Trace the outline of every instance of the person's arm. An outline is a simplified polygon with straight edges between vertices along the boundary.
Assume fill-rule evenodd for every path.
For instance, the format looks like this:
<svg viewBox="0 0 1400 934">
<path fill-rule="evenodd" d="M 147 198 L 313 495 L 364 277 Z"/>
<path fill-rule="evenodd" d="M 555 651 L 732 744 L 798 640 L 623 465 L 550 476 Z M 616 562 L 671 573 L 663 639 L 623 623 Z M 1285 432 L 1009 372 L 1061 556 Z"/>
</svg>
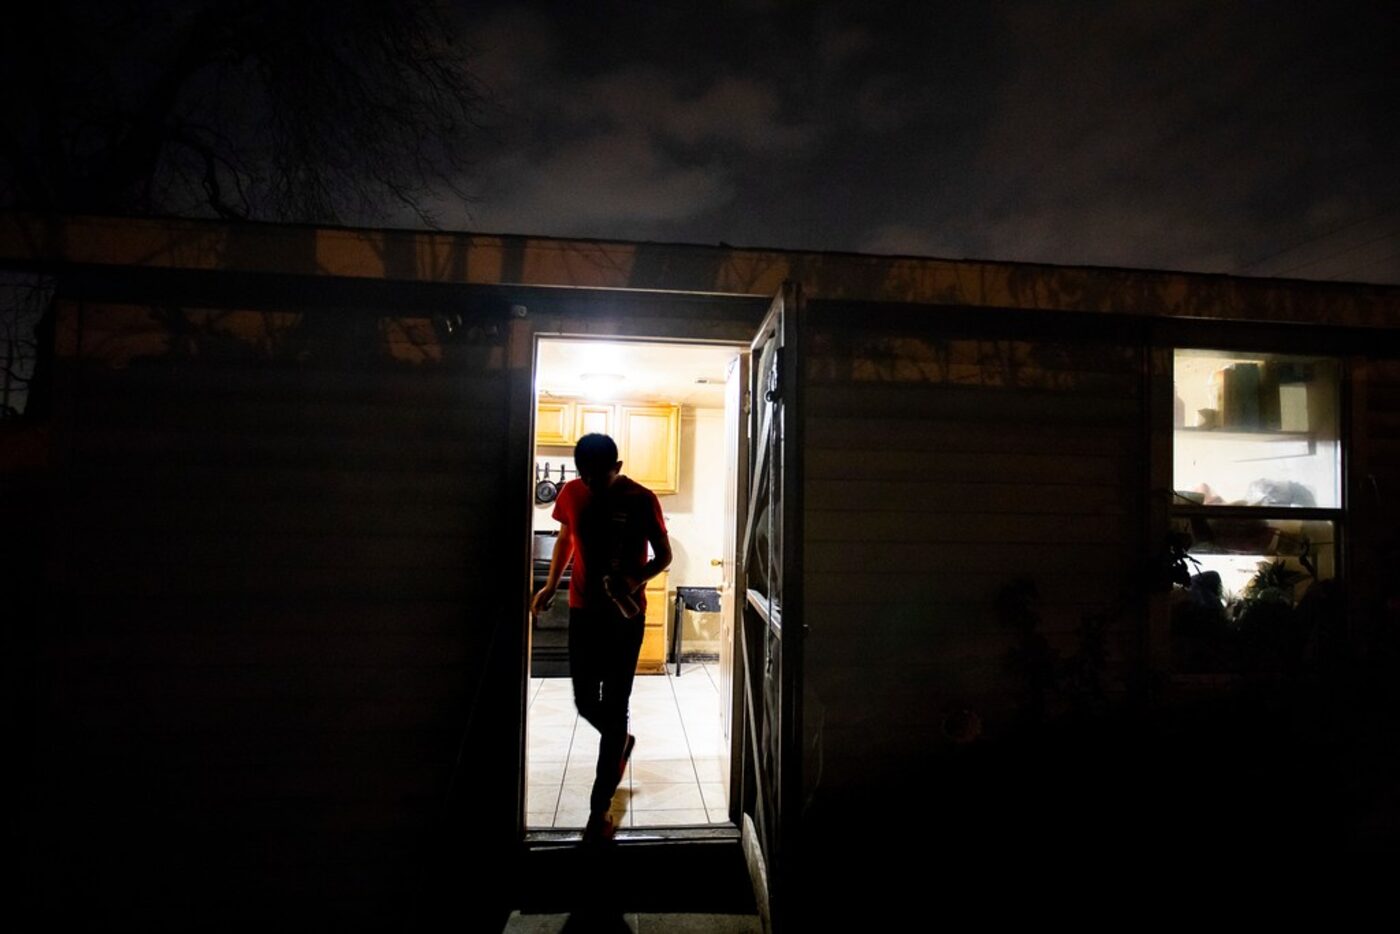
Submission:
<svg viewBox="0 0 1400 934">
<path fill-rule="evenodd" d="M 624 576 L 624 582 L 630 592 L 634 592 L 644 586 L 646 581 L 658 575 L 669 566 L 673 557 L 668 535 L 660 509 L 659 502 L 654 499 L 654 518 L 647 536 L 655 556 L 644 565 L 636 575 Z"/>
<path fill-rule="evenodd" d="M 544 610 L 557 591 L 560 579 L 573 554 L 573 546 L 570 528 L 567 523 L 562 523 L 552 552 L 551 561 L 545 584 L 535 595 L 532 601 L 532 614 L 536 616 Z"/>
</svg>

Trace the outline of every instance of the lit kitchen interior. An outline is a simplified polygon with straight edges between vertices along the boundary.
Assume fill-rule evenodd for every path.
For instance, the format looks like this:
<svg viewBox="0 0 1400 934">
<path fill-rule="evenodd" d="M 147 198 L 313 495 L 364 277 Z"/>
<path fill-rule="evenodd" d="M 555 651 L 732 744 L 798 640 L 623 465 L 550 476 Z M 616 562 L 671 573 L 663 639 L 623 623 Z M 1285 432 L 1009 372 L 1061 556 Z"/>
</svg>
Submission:
<svg viewBox="0 0 1400 934">
<path fill-rule="evenodd" d="M 698 826 L 729 823 L 722 734 L 727 712 L 722 708 L 719 594 L 725 527 L 725 380 L 738 351 L 735 346 L 563 338 L 540 340 L 537 357 L 533 577 L 536 590 L 545 580 L 559 525 L 551 516 L 558 488 L 576 476 L 572 455 L 576 438 L 594 430 L 611 435 L 618 444 L 623 473 L 658 494 L 674 555 L 671 566 L 647 584 L 646 628 L 631 700 L 631 731 L 638 741 L 614 801 L 613 817 L 619 828 Z M 526 828 L 579 829 L 585 825 L 599 739 L 595 728 L 577 716 L 568 675 L 567 573 L 549 610 L 531 622 L 527 719 Z"/>
</svg>

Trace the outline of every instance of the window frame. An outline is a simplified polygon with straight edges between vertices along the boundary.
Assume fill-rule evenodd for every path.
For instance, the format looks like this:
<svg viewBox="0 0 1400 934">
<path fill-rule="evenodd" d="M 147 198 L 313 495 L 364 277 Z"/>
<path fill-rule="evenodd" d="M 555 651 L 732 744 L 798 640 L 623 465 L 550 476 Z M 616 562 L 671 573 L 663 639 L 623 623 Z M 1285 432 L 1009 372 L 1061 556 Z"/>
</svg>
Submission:
<svg viewBox="0 0 1400 934">
<path fill-rule="evenodd" d="M 1165 444 L 1155 445 L 1153 473 L 1165 482 L 1165 501 L 1158 515 L 1159 530 L 1171 537 L 1183 520 L 1244 518 L 1268 520 L 1331 521 L 1333 533 L 1330 579 L 1344 586 L 1347 575 L 1347 547 L 1352 449 L 1352 359 L 1339 347 L 1300 347 L 1292 341 L 1272 340 L 1265 335 L 1226 332 L 1215 336 L 1205 332 L 1186 338 L 1184 334 L 1164 335 L 1152 345 L 1165 356 L 1165 374 L 1159 372 L 1155 404 L 1150 404 L 1150 435 L 1165 436 Z M 1270 505 L 1209 505 L 1178 502 L 1175 473 L 1177 438 L 1174 410 L 1177 353 L 1184 351 L 1206 351 L 1236 356 L 1276 355 L 1325 358 L 1335 363 L 1337 420 L 1337 505 L 1333 507 L 1309 507 Z M 1157 655 L 1175 680 L 1238 678 L 1246 673 L 1235 669 L 1201 670 L 1181 668 L 1177 661 L 1169 608 L 1165 599 L 1159 606 L 1160 638 L 1153 638 Z"/>
</svg>

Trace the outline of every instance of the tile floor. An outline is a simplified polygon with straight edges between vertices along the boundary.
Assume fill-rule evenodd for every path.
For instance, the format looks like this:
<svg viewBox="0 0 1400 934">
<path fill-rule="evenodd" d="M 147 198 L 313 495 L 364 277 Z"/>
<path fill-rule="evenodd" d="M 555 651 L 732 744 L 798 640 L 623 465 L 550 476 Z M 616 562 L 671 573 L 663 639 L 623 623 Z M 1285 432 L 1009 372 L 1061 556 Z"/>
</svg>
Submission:
<svg viewBox="0 0 1400 934">
<path fill-rule="evenodd" d="M 712 662 L 684 663 L 679 678 L 671 665 L 665 675 L 637 675 L 631 699 L 631 731 L 637 738 L 634 754 L 614 800 L 614 818 L 619 827 L 654 827 L 727 823 L 727 776 L 722 775 L 718 665 Z M 583 828 L 588 816 L 588 797 L 596 764 L 599 736 L 592 726 L 577 716 L 568 678 L 531 679 L 527 720 L 527 828 Z"/>
</svg>

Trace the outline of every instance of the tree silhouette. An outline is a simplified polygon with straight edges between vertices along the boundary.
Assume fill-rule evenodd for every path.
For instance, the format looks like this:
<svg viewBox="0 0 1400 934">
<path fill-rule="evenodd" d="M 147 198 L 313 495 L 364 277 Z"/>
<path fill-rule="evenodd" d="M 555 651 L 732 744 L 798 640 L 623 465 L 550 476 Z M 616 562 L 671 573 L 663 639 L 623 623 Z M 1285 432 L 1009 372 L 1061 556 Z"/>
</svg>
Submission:
<svg viewBox="0 0 1400 934">
<path fill-rule="evenodd" d="M 0 41 L 6 111 L 0 119 L 0 205 L 44 211 L 221 216 L 321 223 L 368 221 L 406 207 L 433 227 L 432 197 L 464 196 L 468 143 L 474 139 L 485 99 L 468 66 L 466 48 L 456 39 L 452 9 L 437 0 L 336 0 L 206 0 L 202 2 L 88 2 L 54 0 L 13 16 Z"/>
</svg>

